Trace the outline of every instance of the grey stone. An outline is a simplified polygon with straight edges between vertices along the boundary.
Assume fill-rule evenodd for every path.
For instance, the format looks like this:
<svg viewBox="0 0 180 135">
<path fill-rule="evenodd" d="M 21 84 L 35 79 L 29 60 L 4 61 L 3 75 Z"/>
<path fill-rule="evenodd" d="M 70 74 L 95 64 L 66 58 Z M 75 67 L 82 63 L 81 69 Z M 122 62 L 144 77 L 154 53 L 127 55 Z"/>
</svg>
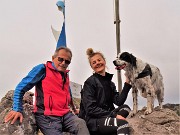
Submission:
<svg viewBox="0 0 180 135">
<path fill-rule="evenodd" d="M 165 108 L 161 110 L 157 109 L 157 110 L 155 109 L 151 114 L 145 115 L 144 114 L 144 110 L 139 110 L 137 114 L 133 117 L 132 118 L 128 118 L 127 120 L 129 123 L 131 131 L 131 135 L 179 135 L 180 133 L 180 128 L 179 130 L 180 124 L 180 118 L 176 113 L 176 112 L 170 109 L 166 108 Z"/>
<path fill-rule="evenodd" d="M 26 92 L 23 98 L 23 115 L 24 117 L 23 122 L 21 125 L 19 121 L 16 121 L 13 125 L 9 123 L 11 122 L 4 123 L 4 118 L 7 113 L 11 110 L 12 106 L 13 100 L 12 101 L 14 91 L 12 90 L 11 90 L 1 99 L 0 106 L 0 134 L 3 135 L 35 135 L 36 133 L 36 125 L 33 113 L 32 112 L 33 104 L 32 106 L 33 100 L 33 95 L 35 95 L 31 92 Z"/>
</svg>

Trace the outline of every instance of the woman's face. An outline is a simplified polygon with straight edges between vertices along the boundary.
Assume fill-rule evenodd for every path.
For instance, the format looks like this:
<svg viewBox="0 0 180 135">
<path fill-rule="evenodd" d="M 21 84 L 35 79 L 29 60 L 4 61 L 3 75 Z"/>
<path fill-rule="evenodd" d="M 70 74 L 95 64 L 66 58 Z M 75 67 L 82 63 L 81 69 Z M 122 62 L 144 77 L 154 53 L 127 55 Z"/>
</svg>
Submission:
<svg viewBox="0 0 180 135">
<path fill-rule="evenodd" d="M 104 76 L 105 75 L 105 71 L 106 63 L 102 56 L 99 54 L 98 54 L 94 55 L 94 56 L 90 58 L 90 64 L 92 68 L 95 72 Z"/>
</svg>

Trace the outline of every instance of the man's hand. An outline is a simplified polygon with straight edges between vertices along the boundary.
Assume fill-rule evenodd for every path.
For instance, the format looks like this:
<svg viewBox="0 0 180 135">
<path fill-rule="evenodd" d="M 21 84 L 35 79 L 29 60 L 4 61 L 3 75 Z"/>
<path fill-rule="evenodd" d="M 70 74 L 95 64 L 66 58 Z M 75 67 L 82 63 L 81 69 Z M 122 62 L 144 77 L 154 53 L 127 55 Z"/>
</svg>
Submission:
<svg viewBox="0 0 180 135">
<path fill-rule="evenodd" d="M 72 112 L 73 110 L 73 114 L 78 115 L 80 110 L 78 109 L 73 109 Z"/>
<path fill-rule="evenodd" d="M 20 118 L 20 123 L 22 123 L 23 117 L 22 113 L 18 112 L 12 110 L 5 116 L 5 118 L 4 118 L 4 122 L 8 122 L 8 121 L 11 121 L 11 124 L 14 124 L 14 123 L 18 118 Z M 12 120 L 12 121 L 11 120 Z"/>
</svg>

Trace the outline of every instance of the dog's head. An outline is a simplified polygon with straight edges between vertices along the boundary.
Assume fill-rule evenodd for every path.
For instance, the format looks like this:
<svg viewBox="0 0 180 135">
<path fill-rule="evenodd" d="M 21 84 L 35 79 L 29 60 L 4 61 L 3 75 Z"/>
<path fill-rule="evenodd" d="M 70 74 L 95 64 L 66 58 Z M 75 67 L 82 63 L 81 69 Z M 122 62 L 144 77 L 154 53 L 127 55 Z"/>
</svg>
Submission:
<svg viewBox="0 0 180 135">
<path fill-rule="evenodd" d="M 130 65 L 134 67 L 136 67 L 136 57 L 131 54 L 127 52 L 121 52 L 123 53 L 119 53 L 116 60 L 113 61 L 114 65 L 115 65 L 117 70 L 121 70 L 122 69 L 126 70 L 126 68 L 129 64 Z"/>
</svg>

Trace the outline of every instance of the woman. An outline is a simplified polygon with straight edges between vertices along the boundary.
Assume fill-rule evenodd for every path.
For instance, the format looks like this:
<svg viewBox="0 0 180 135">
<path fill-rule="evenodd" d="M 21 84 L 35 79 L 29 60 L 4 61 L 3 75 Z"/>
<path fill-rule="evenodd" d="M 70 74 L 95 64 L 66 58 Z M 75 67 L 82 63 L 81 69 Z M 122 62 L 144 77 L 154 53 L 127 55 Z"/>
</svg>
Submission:
<svg viewBox="0 0 180 135">
<path fill-rule="evenodd" d="M 128 79 L 127 78 L 122 91 L 120 95 L 116 90 L 115 84 L 111 81 L 113 75 L 106 72 L 105 70 L 106 66 L 106 62 L 104 57 L 102 53 L 98 52 L 94 52 L 92 48 L 88 48 L 90 49 L 87 49 L 87 53 L 90 65 L 94 72 L 85 82 L 81 93 L 81 97 L 80 112 L 79 117 L 83 118 L 86 122 L 91 135 L 112 135 L 125 134 L 129 134 L 129 129 L 128 122 L 124 119 L 128 116 L 130 109 L 127 105 L 123 105 L 126 100 L 128 93 L 131 88 L 131 86 Z M 112 104 L 115 104 L 119 107 L 115 109 L 114 105 Z"/>
</svg>

